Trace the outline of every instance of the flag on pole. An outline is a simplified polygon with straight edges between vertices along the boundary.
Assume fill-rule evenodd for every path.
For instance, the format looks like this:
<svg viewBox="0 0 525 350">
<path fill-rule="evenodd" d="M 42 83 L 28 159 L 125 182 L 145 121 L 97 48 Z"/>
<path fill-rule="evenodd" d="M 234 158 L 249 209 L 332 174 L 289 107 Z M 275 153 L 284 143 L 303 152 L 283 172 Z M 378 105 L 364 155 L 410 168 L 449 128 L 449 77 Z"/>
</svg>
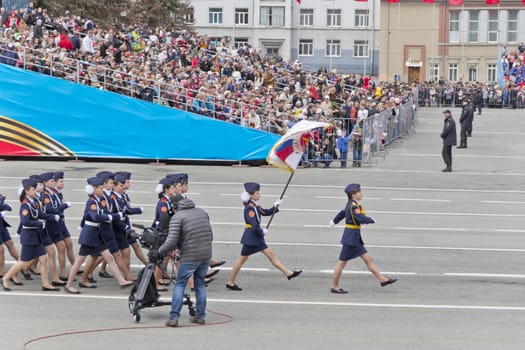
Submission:
<svg viewBox="0 0 525 350">
<path fill-rule="evenodd" d="M 453 6 L 456 5 L 462 5 L 464 4 L 464 0 L 449 0 L 449 4 Z"/>
<path fill-rule="evenodd" d="M 499 0 L 486 0 L 486 4 L 489 5 L 497 5 L 499 4 Z"/>
<path fill-rule="evenodd" d="M 329 126 L 329 124 L 321 122 L 302 120 L 289 129 L 271 149 L 266 159 L 268 163 L 274 166 L 293 173 L 297 167 L 308 145 L 308 141 L 311 130 L 318 128 L 324 128 Z"/>
<path fill-rule="evenodd" d="M 435 2 L 435 0 L 422 0 L 423 3 L 429 3 L 434 4 Z"/>
</svg>

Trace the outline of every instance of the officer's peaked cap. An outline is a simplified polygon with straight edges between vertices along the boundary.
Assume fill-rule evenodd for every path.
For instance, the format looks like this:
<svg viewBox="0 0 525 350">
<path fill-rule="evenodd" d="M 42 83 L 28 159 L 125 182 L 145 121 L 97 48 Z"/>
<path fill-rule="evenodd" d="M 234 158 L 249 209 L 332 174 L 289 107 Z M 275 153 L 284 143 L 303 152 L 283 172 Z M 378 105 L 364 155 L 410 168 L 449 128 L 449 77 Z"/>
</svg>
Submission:
<svg viewBox="0 0 525 350">
<path fill-rule="evenodd" d="M 252 193 L 260 190 L 260 186 L 258 183 L 252 182 L 246 182 L 244 185 L 246 192 Z"/>
<path fill-rule="evenodd" d="M 350 183 L 352 184 L 347 185 L 345 189 L 345 193 L 349 194 L 352 193 L 360 191 L 360 184 L 354 183 Z"/>
</svg>

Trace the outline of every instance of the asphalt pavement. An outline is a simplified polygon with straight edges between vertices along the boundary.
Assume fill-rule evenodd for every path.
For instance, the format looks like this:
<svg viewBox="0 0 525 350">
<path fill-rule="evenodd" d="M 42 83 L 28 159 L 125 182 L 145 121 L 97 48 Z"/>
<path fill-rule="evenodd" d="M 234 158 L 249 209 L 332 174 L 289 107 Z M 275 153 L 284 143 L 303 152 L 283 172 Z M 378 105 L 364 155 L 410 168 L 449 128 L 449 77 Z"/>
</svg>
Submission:
<svg viewBox="0 0 525 350">
<path fill-rule="evenodd" d="M 87 196 L 84 192 L 85 179 L 102 170 L 133 172 L 130 194 L 134 206 L 144 207 L 145 214 L 133 218 L 133 222 L 148 225 L 152 223 L 157 199 L 154 189 L 159 179 L 168 173 L 187 172 L 190 177 L 189 197 L 210 214 L 214 231 L 214 258 L 227 261 L 208 289 L 207 325 L 192 325 L 186 308 L 177 328 L 164 328 L 170 306 L 142 309 L 140 322 L 135 323 L 128 309 L 128 291 L 121 290 L 115 280 L 98 278 L 98 289 L 81 289 L 82 295 L 71 295 L 64 292 L 40 292 L 40 280 L 26 281 L 9 293 L 0 290 L 1 349 L 101 350 L 118 349 L 134 350 L 184 347 L 190 349 L 333 349 L 344 348 L 389 349 L 522 349 L 525 342 L 525 181 L 525 119 L 523 110 L 484 110 L 481 116 L 475 115 L 473 134 L 466 149 L 453 150 L 453 173 L 442 173 L 440 132 L 443 124 L 441 109 L 419 109 L 416 132 L 388 147 L 386 154 L 365 167 L 340 169 L 335 162 L 330 168 L 297 169 L 267 236 L 268 245 L 288 268 L 304 270 L 298 278 L 289 281 L 260 254 L 250 257 L 236 280 L 244 291 L 236 292 L 224 289 L 229 272 L 240 252 L 240 239 L 244 225 L 240 197 L 245 181 L 261 182 L 261 205 L 269 207 L 280 194 L 289 176 L 287 172 L 269 167 L 162 165 L 115 163 L 31 161 L 0 161 L 0 193 L 6 194 L 14 209 L 5 218 L 15 229 L 18 224 L 18 204 L 16 192 L 22 178 L 35 173 L 60 170 L 65 172 L 65 199 L 74 205 L 66 211 L 67 224 L 77 244 L 79 224 Z M 330 294 L 332 272 L 338 258 L 343 225 L 328 228 L 328 223 L 345 204 L 344 186 L 352 182 L 361 183 L 364 196 L 362 203 L 377 222 L 362 229 L 364 241 L 377 266 L 386 276 L 398 279 L 398 283 L 382 288 L 359 259 L 349 261 L 339 285 L 350 293 L 341 295 Z M 141 264 L 133 257 L 133 272 L 138 273 Z M 14 262 L 6 251 L 7 267 Z M 451 110 L 458 122 L 460 109 Z M 19 247 L 18 239 L 12 227 L 10 232 Z M 171 288 L 162 299 L 171 298 Z"/>
</svg>

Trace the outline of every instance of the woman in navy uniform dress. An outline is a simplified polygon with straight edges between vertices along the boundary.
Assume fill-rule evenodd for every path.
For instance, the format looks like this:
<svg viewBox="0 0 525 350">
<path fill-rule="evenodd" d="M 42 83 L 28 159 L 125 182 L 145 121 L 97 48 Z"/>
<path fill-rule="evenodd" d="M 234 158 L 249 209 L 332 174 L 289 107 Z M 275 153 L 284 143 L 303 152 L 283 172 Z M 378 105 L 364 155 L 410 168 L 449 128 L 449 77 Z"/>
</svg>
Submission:
<svg viewBox="0 0 525 350">
<path fill-rule="evenodd" d="M 7 248 L 11 256 L 17 261 L 20 259 L 20 255 L 13 242 L 8 230 L 8 227 L 11 227 L 9 223 L 4 219 L 5 212 L 13 211 L 11 205 L 5 202 L 6 198 L 4 195 L 0 194 L 0 278 L 3 278 L 5 267 L 5 259 L 4 246 Z M 12 277 L 14 285 L 23 285 L 18 279 L 16 275 Z"/>
<path fill-rule="evenodd" d="M 86 192 L 88 193 L 89 197 L 86 203 L 83 220 L 84 224 L 79 239 L 80 246 L 78 255 L 71 269 L 65 290 L 69 293 L 74 294 L 81 294 L 78 290 L 72 287 L 77 273 L 81 265 L 88 255 L 95 255 L 100 254 L 107 263 L 109 268 L 122 288 L 128 287 L 134 283 L 130 281 L 126 281 L 116 265 L 114 258 L 106 246 L 101 231 L 101 224 L 105 223 L 112 222 L 113 216 L 107 213 L 102 202 L 105 200 L 103 188 L 104 180 L 97 177 L 92 177 L 87 180 Z"/>
<path fill-rule="evenodd" d="M 373 273 L 383 287 L 392 283 L 396 282 L 396 279 L 389 279 L 382 275 L 375 265 L 371 257 L 368 253 L 363 242 L 360 231 L 361 225 L 375 223 L 374 219 L 366 215 L 366 210 L 358 203 L 362 198 L 362 192 L 359 184 L 351 183 L 344 189 L 348 197 L 348 202 L 344 210 L 341 210 L 329 224 L 332 227 L 343 219 L 345 219 L 345 229 L 341 241 L 342 247 L 337 265 L 335 266 L 331 292 L 338 294 L 345 294 L 349 292 L 339 287 L 339 282 L 342 272 L 348 261 L 360 256 L 365 263 L 369 271 Z"/>
<path fill-rule="evenodd" d="M 269 231 L 261 226 L 261 216 L 271 216 L 274 212 L 277 213 L 281 200 L 277 200 L 272 208 L 264 209 L 256 203 L 260 197 L 260 184 L 252 182 L 248 182 L 244 184 L 245 190 L 241 196 L 244 206 L 244 211 L 245 229 L 240 242 L 243 244 L 240 256 L 233 267 L 226 285 L 227 289 L 238 291 L 242 290 L 235 282 L 236 277 L 244 263 L 248 260 L 249 256 L 258 252 L 262 252 L 276 268 L 280 270 L 289 280 L 298 276 L 303 270 L 298 270 L 290 271 L 282 264 L 272 251 L 266 244 L 264 237 Z"/>
<path fill-rule="evenodd" d="M 65 262 L 66 256 L 72 266 L 75 260 L 75 255 L 73 249 L 73 244 L 70 233 L 65 223 L 65 219 L 64 215 L 62 215 L 59 222 L 59 229 L 64 241 L 65 247 L 65 257 L 63 258 L 60 256 L 61 252 L 58 252 L 59 256 L 59 263 L 62 258 Z M 71 206 L 69 202 L 65 202 L 62 191 L 64 187 L 64 172 L 54 172 L 55 187 L 54 191 L 59 202 L 59 205 L 66 204 L 70 207 Z M 62 275 L 62 265 L 59 268 L 61 272 L 59 278 L 64 281 L 67 281 L 68 275 L 66 274 Z"/>
<path fill-rule="evenodd" d="M 59 221 L 50 220 L 46 222 L 46 230 L 51 240 L 55 245 L 58 253 L 59 269 L 59 274 L 58 279 L 63 282 L 61 285 L 65 285 L 65 280 L 67 280 L 65 256 L 66 258 L 66 248 L 62 232 L 61 219 L 63 222 L 64 212 L 65 209 L 69 208 L 70 204 L 68 203 L 62 203 L 55 191 L 55 187 L 56 185 L 54 177 L 55 172 L 47 172 L 40 175 L 41 178 L 44 185 L 44 189 L 42 197 L 42 201 L 44 210 L 47 214 L 58 215 L 59 217 Z M 51 259 L 50 255 L 47 259 Z M 51 267 L 53 264 L 49 263 Z"/>
<path fill-rule="evenodd" d="M 45 228 L 45 221 L 41 220 L 41 210 L 36 193 L 37 181 L 33 179 L 24 179 L 22 182 L 23 189 L 20 198 L 21 205 L 20 208 L 20 239 L 22 247 L 20 260 L 7 272 L 2 281 L 4 291 L 11 291 L 8 284 L 11 278 L 17 274 L 22 269 L 28 269 L 31 264 L 37 260 L 40 264 L 40 274 L 42 282 L 42 291 L 57 291 L 60 289 L 54 287 L 49 284 L 47 266 L 47 258 L 44 244 L 44 240 L 47 235 L 44 230 Z"/>
</svg>

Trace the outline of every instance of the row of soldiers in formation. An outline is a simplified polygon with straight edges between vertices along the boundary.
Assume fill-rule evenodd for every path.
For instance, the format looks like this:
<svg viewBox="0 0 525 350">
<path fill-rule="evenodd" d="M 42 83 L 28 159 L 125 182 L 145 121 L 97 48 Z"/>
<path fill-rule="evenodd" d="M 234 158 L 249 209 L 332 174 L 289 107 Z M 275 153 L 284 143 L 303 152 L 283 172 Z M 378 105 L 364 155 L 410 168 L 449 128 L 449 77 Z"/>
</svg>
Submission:
<svg viewBox="0 0 525 350">
<path fill-rule="evenodd" d="M 64 211 L 72 205 L 64 201 L 62 190 L 64 186 L 64 172 L 48 172 L 23 179 L 20 191 L 20 224 L 16 232 L 20 235 L 21 251 L 19 255 L 8 230 L 9 225 L 2 216 L 0 223 L 0 273 L 4 290 L 11 291 L 9 284 L 24 285 L 17 276 L 20 271 L 26 280 L 34 279 L 31 275 L 41 275 L 43 291 L 57 291 L 63 286 L 68 293 L 79 294 L 79 290 L 73 287 L 77 273 L 82 273 L 78 285 L 82 288 L 96 288 L 96 281 L 93 276 L 95 268 L 102 263 L 99 273 L 100 277 L 110 278 L 114 277 L 122 288 L 132 285 L 135 278 L 131 272 L 131 248 L 142 263 L 147 264 L 148 260 L 136 239 L 127 237 L 126 232 L 130 227 L 129 215 L 142 214 L 143 208 L 133 208 L 127 191 L 130 185 L 131 173 L 122 171 L 113 173 L 106 170 L 87 180 L 86 190 L 88 198 L 82 219 L 78 256 L 74 256 L 72 239 L 64 220 Z M 173 209 L 160 198 L 153 225 L 158 226 L 164 215 L 169 216 Z M 182 193 L 183 184 L 188 178 L 187 174 L 171 174 L 172 183 L 178 182 L 178 186 L 172 186 Z M 16 262 L 4 276 L 4 245 Z M 12 207 L 0 195 L 0 212 L 11 211 Z M 163 274 L 158 270 L 155 275 L 160 290 L 164 290 Z M 69 274 L 66 273 L 66 258 L 72 265 Z M 213 266 L 223 265 L 223 261 L 212 261 Z M 219 271 L 215 270 L 208 275 L 214 275 Z M 84 270 L 79 270 L 85 261 Z M 208 276 L 208 282 L 213 281 L 212 277 Z M 56 260 L 58 254 L 58 274 Z M 112 274 L 106 271 L 107 266 Z"/>
</svg>

